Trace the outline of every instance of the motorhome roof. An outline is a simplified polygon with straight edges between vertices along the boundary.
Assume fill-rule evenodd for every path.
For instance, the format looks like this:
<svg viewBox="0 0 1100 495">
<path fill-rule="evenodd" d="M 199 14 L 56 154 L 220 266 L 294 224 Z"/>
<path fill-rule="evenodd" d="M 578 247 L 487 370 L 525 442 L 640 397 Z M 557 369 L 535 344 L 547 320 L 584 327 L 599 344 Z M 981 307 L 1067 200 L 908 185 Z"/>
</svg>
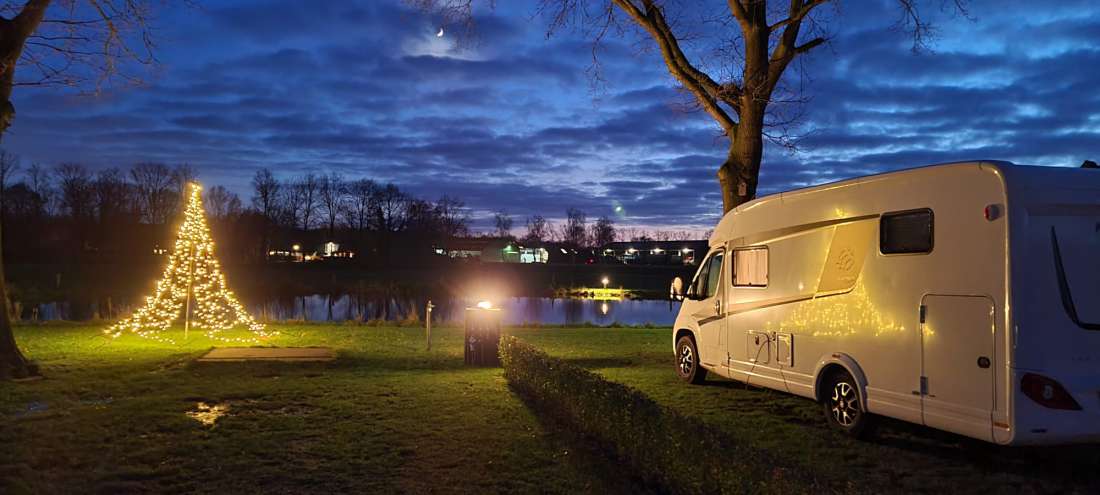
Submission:
<svg viewBox="0 0 1100 495">
<path fill-rule="evenodd" d="M 955 166 L 977 166 L 986 165 L 998 167 L 1020 167 L 1012 162 L 999 160 L 968 160 L 924 165 L 905 168 L 861 176 L 792 189 L 764 196 L 738 206 L 734 211 L 740 211 L 750 208 L 754 203 L 763 202 L 767 200 L 828 189 L 839 186 L 850 185 L 884 177 L 898 176 L 925 171 L 932 168 Z"/>
<path fill-rule="evenodd" d="M 729 226 L 734 214 L 741 213 L 773 202 L 805 195 L 817 193 L 831 189 L 847 187 L 865 182 L 876 181 L 886 178 L 902 177 L 910 174 L 927 173 L 929 169 L 964 167 L 986 167 L 998 169 L 1009 181 L 1020 182 L 1037 185 L 1044 184 L 1061 184 L 1065 182 L 1067 171 L 1074 170 L 1086 170 L 1074 167 L 1025 166 L 999 160 L 971 160 L 927 165 L 863 176 L 790 190 L 761 197 L 741 205 L 724 215 L 716 227 L 710 242 L 713 244 L 717 238 L 728 235 Z M 1100 173 L 1086 171 L 1085 173 L 1100 180 Z M 1092 178 L 1086 182 L 1093 183 Z M 1076 172 L 1068 172 L 1071 176 Z"/>
</svg>

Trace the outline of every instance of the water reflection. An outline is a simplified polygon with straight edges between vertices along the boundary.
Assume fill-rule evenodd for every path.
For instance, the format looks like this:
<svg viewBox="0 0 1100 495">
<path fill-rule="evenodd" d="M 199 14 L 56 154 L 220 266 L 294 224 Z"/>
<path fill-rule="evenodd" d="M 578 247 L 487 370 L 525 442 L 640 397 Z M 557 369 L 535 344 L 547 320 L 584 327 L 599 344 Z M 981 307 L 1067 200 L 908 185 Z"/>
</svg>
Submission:
<svg viewBox="0 0 1100 495">
<path fill-rule="evenodd" d="M 529 297 L 516 297 L 494 302 L 503 310 L 502 316 L 505 324 L 513 325 L 530 324 L 586 324 L 609 325 L 613 324 L 669 326 L 673 323 L 680 303 L 671 304 L 667 301 L 646 300 L 600 301 L 585 299 L 564 299 Z M 422 321 L 424 317 L 424 301 L 407 298 L 359 298 L 352 295 L 332 295 L 317 294 L 270 302 L 253 308 L 258 317 L 271 321 L 361 321 L 374 320 L 397 321 Z M 434 300 L 433 321 L 443 323 L 460 323 L 464 317 L 464 309 L 477 303 L 460 299 Z"/>
<path fill-rule="evenodd" d="M 610 325 L 615 324 L 669 326 L 674 322 L 680 304 L 662 300 L 624 300 L 620 301 L 540 297 L 515 297 L 493 302 L 502 309 L 504 323 L 510 325 L 535 324 L 555 325 L 566 324 L 583 324 Z M 273 298 L 262 304 L 246 305 L 247 309 L 261 321 L 381 321 L 422 322 L 425 316 L 426 298 L 395 295 L 314 294 L 302 296 L 288 296 Z M 477 301 L 455 298 L 433 299 L 433 321 L 440 323 L 462 323 L 465 308 L 474 306 Z M 65 320 L 82 320 L 70 303 L 51 303 L 36 306 L 33 319 L 23 316 L 26 321 Z M 128 308 L 116 307 L 124 314 Z M 90 313 L 98 314 L 93 306 Z"/>
</svg>

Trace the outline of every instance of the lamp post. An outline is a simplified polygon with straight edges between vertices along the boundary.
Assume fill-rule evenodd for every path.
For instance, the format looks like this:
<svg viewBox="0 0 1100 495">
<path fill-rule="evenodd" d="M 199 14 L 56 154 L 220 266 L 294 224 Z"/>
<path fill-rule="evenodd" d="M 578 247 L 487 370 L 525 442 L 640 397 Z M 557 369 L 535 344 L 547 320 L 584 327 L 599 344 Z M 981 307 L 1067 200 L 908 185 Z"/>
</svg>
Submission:
<svg viewBox="0 0 1100 495">
<path fill-rule="evenodd" d="M 607 287 L 609 283 L 609 278 L 606 276 L 604 276 L 601 281 L 604 289 L 607 289 Z"/>
<path fill-rule="evenodd" d="M 431 317 L 434 306 L 429 298 L 426 307 L 426 332 L 427 350 L 430 351 L 431 349 Z"/>
</svg>

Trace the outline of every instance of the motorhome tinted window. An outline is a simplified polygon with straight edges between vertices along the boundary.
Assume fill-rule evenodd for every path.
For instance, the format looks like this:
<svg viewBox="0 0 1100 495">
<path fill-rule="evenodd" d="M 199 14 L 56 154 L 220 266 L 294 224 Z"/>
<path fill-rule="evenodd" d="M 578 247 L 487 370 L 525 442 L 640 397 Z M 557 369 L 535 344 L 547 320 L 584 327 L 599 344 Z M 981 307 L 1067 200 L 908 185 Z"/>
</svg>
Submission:
<svg viewBox="0 0 1100 495">
<path fill-rule="evenodd" d="M 687 295 L 689 298 L 696 299 L 701 299 L 705 297 L 704 289 L 706 288 L 709 268 L 709 261 L 701 266 L 695 278 L 689 288 Z"/>
<path fill-rule="evenodd" d="M 710 260 L 708 264 L 708 277 L 706 287 L 706 292 L 704 297 L 708 298 L 716 295 L 720 278 L 723 254 L 721 253 L 716 253 Z"/>
<path fill-rule="evenodd" d="M 750 249 L 740 249 L 734 251 L 734 275 L 733 285 L 744 287 L 766 287 L 768 283 L 768 250 L 765 248 L 754 248 Z"/>
<path fill-rule="evenodd" d="M 920 210 L 905 212 L 884 214 L 881 219 L 880 228 L 880 249 L 883 254 L 926 253 L 931 252 L 933 245 L 933 214 L 931 210 Z"/>
</svg>

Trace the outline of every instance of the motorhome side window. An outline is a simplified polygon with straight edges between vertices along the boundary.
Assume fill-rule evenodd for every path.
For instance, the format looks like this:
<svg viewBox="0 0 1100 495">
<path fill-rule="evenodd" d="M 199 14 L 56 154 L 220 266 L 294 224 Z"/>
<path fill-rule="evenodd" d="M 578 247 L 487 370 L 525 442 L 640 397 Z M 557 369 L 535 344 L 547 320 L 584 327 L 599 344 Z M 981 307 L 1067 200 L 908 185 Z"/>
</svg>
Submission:
<svg viewBox="0 0 1100 495">
<path fill-rule="evenodd" d="M 933 245 L 933 212 L 929 209 L 882 214 L 880 224 L 880 250 L 882 254 L 903 254 L 928 253 L 932 251 Z"/>
<path fill-rule="evenodd" d="M 768 250 L 765 246 L 757 248 L 739 249 L 733 251 L 734 267 L 733 285 L 737 287 L 766 287 L 768 283 Z"/>
<path fill-rule="evenodd" d="M 688 296 L 694 299 L 705 299 L 713 296 L 716 294 L 721 272 L 721 265 L 723 256 L 723 252 L 716 252 L 710 256 L 702 266 L 699 272 L 690 288 Z"/>
<path fill-rule="evenodd" d="M 718 252 L 711 257 L 708 263 L 709 267 L 708 272 L 708 276 L 704 298 L 709 298 L 716 295 L 720 279 L 723 256 L 723 252 Z"/>
</svg>

